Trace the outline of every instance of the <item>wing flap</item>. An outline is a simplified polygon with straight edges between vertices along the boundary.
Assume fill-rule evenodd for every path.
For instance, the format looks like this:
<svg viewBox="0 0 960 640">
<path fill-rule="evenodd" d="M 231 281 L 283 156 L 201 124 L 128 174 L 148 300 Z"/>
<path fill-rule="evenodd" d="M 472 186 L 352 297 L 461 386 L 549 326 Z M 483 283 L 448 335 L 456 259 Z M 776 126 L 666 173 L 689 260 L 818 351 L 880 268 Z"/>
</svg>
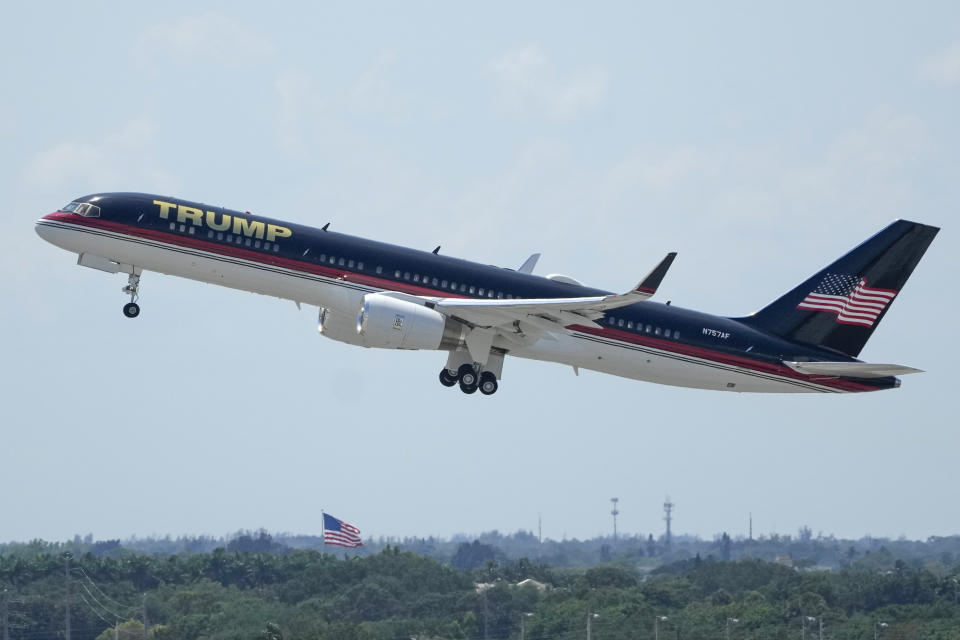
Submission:
<svg viewBox="0 0 960 640">
<path fill-rule="evenodd" d="M 918 373 L 922 373 L 922 370 L 895 364 L 881 364 L 857 362 L 799 362 L 783 361 L 785 365 L 799 373 L 812 375 L 843 376 L 864 378 L 885 377 Z"/>
</svg>

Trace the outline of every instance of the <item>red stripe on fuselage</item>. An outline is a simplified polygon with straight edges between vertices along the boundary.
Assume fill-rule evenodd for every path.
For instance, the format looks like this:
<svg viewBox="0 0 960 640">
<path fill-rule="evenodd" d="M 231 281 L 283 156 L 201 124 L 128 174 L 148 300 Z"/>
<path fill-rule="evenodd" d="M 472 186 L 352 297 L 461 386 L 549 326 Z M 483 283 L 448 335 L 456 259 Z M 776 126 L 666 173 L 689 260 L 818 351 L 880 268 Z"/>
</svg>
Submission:
<svg viewBox="0 0 960 640">
<path fill-rule="evenodd" d="M 373 287 L 422 296 L 467 298 L 462 295 L 426 287 L 422 287 L 383 278 L 316 265 L 309 262 L 276 256 L 175 233 L 144 228 L 129 224 L 79 216 L 70 213 L 57 212 L 46 215 L 43 219 L 102 229 L 130 236 L 151 239 L 173 245 L 198 249 L 210 253 L 229 256 Z M 879 388 L 839 378 L 824 379 L 820 376 L 800 374 L 785 366 L 682 343 L 658 339 L 610 328 L 598 329 L 581 325 L 571 325 L 566 328 L 593 335 L 648 347 L 663 351 L 702 359 L 838 389 L 857 392 L 878 390 Z"/>
</svg>

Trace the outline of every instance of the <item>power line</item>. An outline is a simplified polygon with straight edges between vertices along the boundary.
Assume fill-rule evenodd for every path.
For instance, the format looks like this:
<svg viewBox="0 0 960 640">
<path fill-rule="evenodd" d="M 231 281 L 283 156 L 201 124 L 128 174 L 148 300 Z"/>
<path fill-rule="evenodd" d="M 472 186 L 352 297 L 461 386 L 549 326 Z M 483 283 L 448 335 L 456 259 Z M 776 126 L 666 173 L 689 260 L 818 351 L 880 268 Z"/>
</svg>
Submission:
<svg viewBox="0 0 960 640">
<path fill-rule="evenodd" d="M 87 579 L 97 592 L 101 595 L 103 599 L 110 601 L 122 609 L 133 611 L 137 610 L 135 606 L 126 605 L 107 595 L 85 571 L 82 567 L 78 566 L 75 568 L 78 569 L 83 576 Z"/>
<path fill-rule="evenodd" d="M 99 601 L 96 597 L 82 581 L 78 584 L 80 584 L 90 597 L 90 598 L 94 600 L 100 608 L 115 616 L 115 619 L 125 619 L 129 616 L 122 614 L 117 613 Z M 78 595 L 83 595 L 78 593 Z"/>
<path fill-rule="evenodd" d="M 94 614 L 102 620 L 109 625 L 113 625 L 114 623 L 108 620 L 95 609 L 86 599 L 82 594 L 78 593 L 78 595 L 83 602 L 87 605 Z"/>
</svg>

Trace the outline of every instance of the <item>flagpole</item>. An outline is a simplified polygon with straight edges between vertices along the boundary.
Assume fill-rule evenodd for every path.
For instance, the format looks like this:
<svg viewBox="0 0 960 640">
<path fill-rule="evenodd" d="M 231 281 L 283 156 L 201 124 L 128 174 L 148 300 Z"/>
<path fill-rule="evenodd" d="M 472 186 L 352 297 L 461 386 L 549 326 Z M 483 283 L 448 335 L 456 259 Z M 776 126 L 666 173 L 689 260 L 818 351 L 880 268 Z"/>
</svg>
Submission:
<svg viewBox="0 0 960 640">
<path fill-rule="evenodd" d="M 325 549 L 325 512 L 321 508 L 321 531 L 322 549 Z"/>
</svg>

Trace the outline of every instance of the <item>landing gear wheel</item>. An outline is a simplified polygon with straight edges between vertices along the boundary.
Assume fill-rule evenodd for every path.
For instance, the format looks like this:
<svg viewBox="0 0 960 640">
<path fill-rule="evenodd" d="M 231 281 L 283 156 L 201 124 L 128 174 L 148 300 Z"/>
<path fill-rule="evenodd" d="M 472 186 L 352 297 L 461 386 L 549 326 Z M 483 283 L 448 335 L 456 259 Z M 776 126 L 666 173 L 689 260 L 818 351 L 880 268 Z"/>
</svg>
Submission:
<svg viewBox="0 0 960 640">
<path fill-rule="evenodd" d="M 128 284 L 122 289 L 123 293 L 130 295 L 130 302 L 123 306 L 123 311 L 124 315 L 129 318 L 136 318 L 140 312 L 140 308 L 136 301 L 138 299 L 140 275 L 135 266 L 134 272 L 128 275 Z"/>
<path fill-rule="evenodd" d="M 498 389 L 498 383 L 494 374 L 488 371 L 484 371 L 480 376 L 479 387 L 480 392 L 485 395 L 493 395 Z"/>
<path fill-rule="evenodd" d="M 463 393 L 471 394 L 477 391 L 478 385 L 478 377 L 475 368 L 469 364 L 463 364 L 458 370 L 458 377 L 460 388 Z"/>
<path fill-rule="evenodd" d="M 458 378 L 456 374 L 452 373 L 447 369 L 445 368 L 440 371 L 439 378 L 441 384 L 446 387 L 451 387 L 457 384 Z"/>
</svg>

